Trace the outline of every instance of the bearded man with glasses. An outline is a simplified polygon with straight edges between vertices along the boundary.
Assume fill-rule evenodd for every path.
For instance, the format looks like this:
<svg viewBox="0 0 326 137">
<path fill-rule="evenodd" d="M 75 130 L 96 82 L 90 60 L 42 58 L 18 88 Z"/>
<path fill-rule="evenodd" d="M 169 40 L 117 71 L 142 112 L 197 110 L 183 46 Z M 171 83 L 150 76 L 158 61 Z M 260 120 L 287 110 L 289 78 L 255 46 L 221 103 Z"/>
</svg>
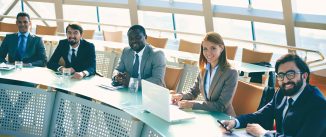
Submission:
<svg viewBox="0 0 326 137">
<path fill-rule="evenodd" d="M 225 121 L 223 122 L 228 130 L 235 128 L 245 128 L 248 133 L 255 136 L 286 136 L 305 137 L 309 136 L 314 137 L 326 137 L 326 102 L 325 98 L 319 89 L 309 84 L 309 79 L 310 71 L 306 63 L 297 55 L 288 54 L 278 59 L 275 66 L 275 71 L 277 74 L 277 79 L 280 86 L 279 90 L 275 94 L 272 101 L 256 112 L 251 114 L 241 115 L 232 120 Z M 276 131 L 270 131 L 266 130 L 266 127 L 271 127 L 275 119 L 276 125 Z"/>
</svg>

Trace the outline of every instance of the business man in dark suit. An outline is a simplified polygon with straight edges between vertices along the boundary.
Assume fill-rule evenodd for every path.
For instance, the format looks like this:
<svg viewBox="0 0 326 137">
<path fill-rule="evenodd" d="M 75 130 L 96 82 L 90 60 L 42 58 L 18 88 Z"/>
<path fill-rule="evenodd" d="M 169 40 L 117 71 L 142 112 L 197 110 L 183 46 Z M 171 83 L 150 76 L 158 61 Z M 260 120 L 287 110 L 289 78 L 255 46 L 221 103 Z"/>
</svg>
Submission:
<svg viewBox="0 0 326 137">
<path fill-rule="evenodd" d="M 96 70 L 96 63 L 95 48 L 93 44 L 83 39 L 82 38 L 83 32 L 83 28 L 78 24 L 70 24 L 66 27 L 66 31 L 67 39 L 61 40 L 60 41 L 58 46 L 54 52 L 48 63 L 47 67 L 55 71 L 61 71 L 62 73 L 63 68 L 69 68 L 72 74 L 74 74 L 72 78 L 80 79 L 85 78 L 83 77 L 94 75 Z M 63 66 L 59 65 L 59 61 L 62 57 L 66 65 Z"/>
<path fill-rule="evenodd" d="M 15 61 L 23 61 L 25 67 L 26 66 L 37 66 L 44 67 L 46 64 L 46 55 L 44 45 L 42 40 L 43 39 L 39 37 L 34 35 L 29 32 L 31 24 L 30 18 L 29 14 L 28 14 L 24 12 L 20 12 L 16 17 L 16 24 L 18 28 L 19 32 L 18 33 L 10 34 L 6 35 L 6 36 L 1 45 L 0 50 L 0 63 L 3 62 L 10 62 L 8 63 L 14 64 Z M 6 59 L 7 54 L 8 56 L 8 61 Z"/>
<path fill-rule="evenodd" d="M 309 77 L 310 71 L 306 63 L 297 55 L 287 54 L 279 59 L 276 63 L 275 67 L 275 71 L 277 74 L 277 78 L 280 88 L 272 100 L 272 101 L 256 112 L 252 114 L 242 115 L 233 120 L 225 121 L 224 124 L 226 124 L 228 129 L 235 128 L 242 128 L 246 127 L 247 132 L 255 136 L 276 136 L 315 137 L 326 137 L 326 100 L 319 89 L 309 84 Z M 274 119 L 276 123 L 276 131 L 268 131 L 264 129 L 272 126 Z"/>
<path fill-rule="evenodd" d="M 46 57 L 45 50 L 42 39 L 29 32 L 31 24 L 30 18 L 29 14 L 25 13 L 26 12 L 22 12 L 17 14 L 16 19 L 16 24 L 18 28 L 19 32 L 12 34 L 7 34 L 0 48 L 0 63 L 4 62 L 8 62 L 12 64 L 16 61 L 23 61 L 23 66 L 37 66 L 41 67 L 45 66 L 46 62 Z M 1 95 L 0 100 L 6 103 L 0 103 L 8 105 L 0 105 L 0 108 L 3 113 L 2 117 L 0 117 L 0 126 L 13 125 L 13 127 L 19 129 L 23 122 L 25 118 L 19 117 L 31 98 L 33 93 L 25 92 L 19 93 L 18 97 L 15 101 L 11 99 L 14 95 L 10 95 L 5 92 L 5 93 Z M 34 87 L 37 85 L 20 81 L 4 79 L 0 79 L 0 83 L 4 83 L 14 85 Z M 5 59 L 8 54 L 8 61 Z M 13 109 L 7 109 L 9 108 L 15 108 Z M 16 120 L 10 120 L 14 118 Z"/>
<path fill-rule="evenodd" d="M 163 52 L 159 50 L 152 48 L 146 41 L 147 36 L 145 29 L 139 25 L 135 25 L 128 29 L 128 38 L 130 47 L 124 48 L 118 65 L 115 70 L 115 74 L 113 78 L 113 83 L 117 83 L 125 85 L 128 85 L 130 77 L 147 80 L 158 85 L 165 86 L 164 78 L 166 65 L 165 56 Z"/>
</svg>

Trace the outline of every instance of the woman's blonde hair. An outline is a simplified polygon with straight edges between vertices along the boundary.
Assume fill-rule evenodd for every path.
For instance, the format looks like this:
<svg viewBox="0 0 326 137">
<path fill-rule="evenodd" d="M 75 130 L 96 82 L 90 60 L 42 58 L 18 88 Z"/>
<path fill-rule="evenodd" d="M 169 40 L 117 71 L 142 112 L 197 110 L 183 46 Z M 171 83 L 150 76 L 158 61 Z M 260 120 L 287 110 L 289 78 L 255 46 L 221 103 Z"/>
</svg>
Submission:
<svg viewBox="0 0 326 137">
<path fill-rule="evenodd" d="M 208 32 L 203 40 L 204 41 L 208 41 L 213 43 L 221 47 L 223 50 L 220 55 L 218 61 L 219 69 L 223 70 L 230 67 L 230 65 L 227 60 L 226 53 L 226 51 L 224 43 L 222 38 L 218 33 L 214 32 Z M 207 63 L 207 59 L 204 57 L 203 50 L 203 41 L 201 44 L 201 48 L 199 62 L 199 68 L 201 73 L 203 73 L 205 71 L 205 67 Z"/>
</svg>

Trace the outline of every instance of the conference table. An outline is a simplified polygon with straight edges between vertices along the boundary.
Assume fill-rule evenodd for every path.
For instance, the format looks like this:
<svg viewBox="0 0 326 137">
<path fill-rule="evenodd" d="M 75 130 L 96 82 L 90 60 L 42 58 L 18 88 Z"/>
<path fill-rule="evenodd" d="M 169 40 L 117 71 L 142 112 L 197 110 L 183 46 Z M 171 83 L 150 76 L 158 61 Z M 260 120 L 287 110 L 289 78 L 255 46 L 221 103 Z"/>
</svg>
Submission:
<svg viewBox="0 0 326 137">
<path fill-rule="evenodd" d="M 40 67 L 28 67 L 21 70 L 0 70 L 0 80 L 12 80 L 20 82 L 46 86 L 47 88 L 43 89 L 18 85 L 0 83 L 0 103 L 1 107 L 0 116 L 0 134 L 19 136 L 35 136 L 39 137 L 50 136 L 144 136 L 164 136 L 168 137 L 179 136 L 223 136 L 223 130 L 216 121 L 217 119 L 221 120 L 230 119 L 226 114 L 218 112 L 212 112 L 193 110 L 185 110 L 186 112 L 195 116 L 195 119 L 186 120 L 173 123 L 167 122 L 151 113 L 143 111 L 141 91 L 134 93 L 129 92 L 127 88 L 111 89 L 102 88 L 99 85 L 103 84 L 108 85 L 112 80 L 103 77 L 95 76 L 87 77 L 81 80 L 73 79 L 62 76 L 49 69 Z M 243 130 L 238 131 L 243 133 Z M 8 121 L 1 121 L 5 119 Z"/>
<path fill-rule="evenodd" d="M 167 65 L 175 67 L 183 68 L 183 72 L 180 78 L 180 80 L 176 90 L 183 93 L 188 91 L 193 85 L 199 73 L 198 64 L 199 54 L 180 51 L 168 49 L 163 49 L 157 48 L 154 50 L 160 50 L 164 52 L 167 61 Z M 122 52 L 122 49 L 129 46 L 128 44 L 124 43 L 108 41 L 98 40 L 87 40 L 94 43 L 96 51 L 96 64 L 97 69 L 96 71 L 102 74 L 107 78 L 111 78 L 115 67 L 118 63 Z M 240 73 L 241 71 L 244 72 L 244 76 L 238 79 L 243 81 L 248 82 L 249 78 L 249 73 L 254 72 L 264 72 L 266 77 L 268 77 L 270 72 L 275 70 L 272 68 L 256 65 L 235 60 L 229 60 L 230 64 Z M 61 39 L 67 38 L 63 36 L 58 36 L 40 35 L 43 39 L 46 50 L 46 53 L 49 59 L 55 50 L 58 44 Z M 5 34 L 8 34 L 8 32 L 0 32 L 0 37 L 5 37 Z M 267 82 L 262 84 L 263 86 L 267 84 Z"/>
</svg>

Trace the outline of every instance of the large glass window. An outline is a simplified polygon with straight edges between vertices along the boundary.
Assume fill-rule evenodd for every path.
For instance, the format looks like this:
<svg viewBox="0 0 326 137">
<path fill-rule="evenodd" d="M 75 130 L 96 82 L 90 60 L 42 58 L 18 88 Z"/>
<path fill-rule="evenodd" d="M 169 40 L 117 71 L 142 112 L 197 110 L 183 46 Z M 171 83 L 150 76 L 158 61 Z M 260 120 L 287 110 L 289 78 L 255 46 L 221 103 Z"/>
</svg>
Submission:
<svg viewBox="0 0 326 137">
<path fill-rule="evenodd" d="M 175 14 L 176 26 L 176 31 L 183 32 L 198 34 L 203 35 L 206 33 L 205 26 L 204 17 L 202 16 L 187 15 L 181 14 Z M 201 36 L 193 36 L 185 34 L 179 33 L 178 32 L 177 37 L 181 39 L 191 40 L 194 42 L 201 42 L 201 41 L 203 37 Z"/>
<path fill-rule="evenodd" d="M 143 25 L 146 28 L 152 28 L 156 29 L 169 30 L 173 31 L 173 27 L 172 14 L 170 13 L 155 12 L 145 11 L 139 11 L 138 14 L 139 24 Z M 149 36 L 150 35 L 156 37 L 166 37 L 170 39 L 172 39 L 174 36 L 172 32 L 165 32 L 158 30 L 154 30 L 148 29 L 146 30 Z"/>
<path fill-rule="evenodd" d="M 39 17 L 26 5 L 28 4 L 24 4 L 24 8 L 25 12 L 28 12 L 32 18 L 37 18 L 52 19 L 56 19 L 55 12 L 54 4 L 53 3 L 35 2 L 28 2 L 32 7 L 41 17 Z M 40 20 L 33 20 L 32 25 L 33 23 L 33 28 L 37 28 L 34 26 L 38 25 L 42 25 L 45 26 L 44 22 Z M 57 26 L 55 21 L 44 21 L 50 26 Z"/>
<path fill-rule="evenodd" d="M 0 14 L 4 14 L 4 12 L 8 9 L 10 5 L 13 5 L 11 4 L 15 1 L 13 0 L 0 0 Z"/>
<path fill-rule="evenodd" d="M 300 28 L 296 27 L 295 29 L 296 33 L 296 41 L 297 47 L 301 47 L 310 49 L 315 50 L 322 52 L 325 57 L 326 55 L 326 30 L 310 29 L 304 28 Z"/>
<path fill-rule="evenodd" d="M 97 23 L 97 14 L 96 7 L 94 6 L 88 6 L 70 5 L 63 5 L 63 16 L 65 20 L 81 22 L 88 22 Z M 82 24 L 83 28 L 86 29 L 98 30 L 98 26 L 97 24 L 91 25 L 93 24 Z M 65 26 L 67 26 L 69 22 L 65 22 Z"/>
<path fill-rule="evenodd" d="M 202 1 L 203 0 L 174 0 L 172 1 L 178 2 L 182 2 L 195 3 L 200 3 L 201 5 Z"/>
<path fill-rule="evenodd" d="M 308 0 L 296 0 L 295 3 L 291 3 L 295 6 L 293 7 L 296 7 L 296 11 L 299 13 L 309 14 L 322 15 L 326 15 L 326 10 L 325 6 L 326 4 L 325 0 L 312 0 L 314 1 Z"/>
<path fill-rule="evenodd" d="M 267 43 L 269 43 L 281 45 L 285 45 L 287 44 L 285 31 L 285 27 L 282 25 L 270 24 L 268 23 L 254 22 L 254 26 L 255 30 L 256 41 Z"/>
<path fill-rule="evenodd" d="M 224 37 L 247 40 L 252 40 L 251 26 L 250 21 L 237 20 L 233 19 L 219 18 L 214 18 L 214 31 L 218 33 Z"/>
<path fill-rule="evenodd" d="M 278 11 L 282 12 L 283 11 L 282 8 L 282 4 L 281 0 L 251 0 L 252 2 L 252 7 L 255 9 L 270 10 L 274 11 Z"/>
<path fill-rule="evenodd" d="M 238 7 L 242 7 L 247 8 L 249 4 L 247 3 L 249 3 L 248 0 L 212 0 L 212 4 L 218 5 L 229 6 Z"/>
<path fill-rule="evenodd" d="M 8 16 L 15 16 L 20 12 L 22 11 L 21 4 L 21 2 L 19 1 L 8 14 Z M 5 18 L 3 21 L 3 22 L 14 23 L 16 22 L 16 19 L 14 18 Z"/>
<path fill-rule="evenodd" d="M 128 9 L 112 8 L 103 7 L 99 7 L 100 22 L 106 24 L 115 25 L 130 26 L 130 18 L 129 11 Z"/>
</svg>

